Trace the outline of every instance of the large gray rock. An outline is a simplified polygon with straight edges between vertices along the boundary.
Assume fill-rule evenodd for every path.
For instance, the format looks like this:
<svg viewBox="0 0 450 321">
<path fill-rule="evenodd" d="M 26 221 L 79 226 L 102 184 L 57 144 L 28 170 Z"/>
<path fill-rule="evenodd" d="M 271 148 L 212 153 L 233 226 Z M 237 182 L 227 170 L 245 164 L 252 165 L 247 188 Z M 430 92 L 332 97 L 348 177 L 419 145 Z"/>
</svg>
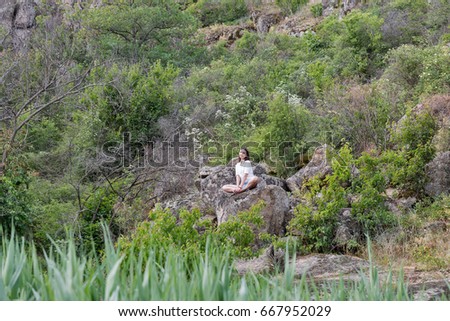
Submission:
<svg viewBox="0 0 450 321">
<path fill-rule="evenodd" d="M 36 2 L 32 0 L 4 0 L 0 2 L 0 26 L 2 26 L 11 37 L 13 46 L 17 50 L 24 48 L 31 31 L 35 24 L 35 19 L 37 14 L 35 9 L 36 5 Z"/>
<path fill-rule="evenodd" d="M 256 27 L 257 32 L 260 33 L 268 33 L 270 29 L 272 26 L 277 24 L 281 21 L 282 17 L 281 12 L 268 12 L 270 13 L 258 14 L 254 14 L 253 17 Z"/>
<path fill-rule="evenodd" d="M 235 268 L 239 274 L 253 273 L 256 274 L 271 272 L 277 267 L 281 270 L 284 264 L 284 260 L 285 252 L 279 249 L 275 252 L 273 245 L 267 249 L 258 257 L 253 259 L 247 260 L 237 259 L 234 263 Z"/>
<path fill-rule="evenodd" d="M 309 179 L 313 178 L 314 176 L 318 175 L 323 178 L 332 172 L 331 164 L 327 159 L 326 151 L 327 147 L 323 146 L 324 147 L 317 148 L 310 162 L 306 166 L 301 169 L 295 174 L 287 179 L 286 182 L 289 190 L 293 192 L 298 191 L 302 188 L 303 183 Z"/>
<path fill-rule="evenodd" d="M 259 202 L 263 200 L 265 204 L 260 213 L 264 220 L 264 226 L 258 231 L 276 235 L 283 235 L 285 231 L 285 217 L 289 210 L 289 201 L 287 193 L 281 187 L 272 185 L 267 185 L 245 192 L 231 196 L 223 191 L 223 196 L 219 197 L 215 202 L 215 207 L 217 219 L 219 225 L 229 220 L 233 216 L 237 215 L 239 212 L 246 211 Z"/>
<path fill-rule="evenodd" d="M 356 220 L 352 217 L 351 212 L 351 208 L 343 208 L 339 214 L 338 219 L 334 240 L 335 243 L 339 246 L 345 247 L 349 241 L 354 240 L 359 240 L 363 233 L 361 227 Z"/>
<path fill-rule="evenodd" d="M 344 1 L 338 0 L 322 0 L 323 11 L 323 15 L 326 16 L 332 14 L 335 9 L 339 9 L 341 11 L 339 12 L 341 16 L 346 14 L 357 7 L 357 6 L 363 2 L 362 0 L 342 0 Z"/>
<path fill-rule="evenodd" d="M 412 284 L 408 287 L 408 291 L 412 296 L 413 300 L 428 301 L 441 300 L 442 296 L 449 297 L 450 295 L 450 278 L 446 278 L 448 279 L 443 279 L 431 280 L 414 284 Z"/>
<path fill-rule="evenodd" d="M 343 276 L 347 276 L 346 279 L 353 279 L 351 278 L 360 279 L 360 271 L 369 268 L 369 262 L 360 258 L 346 255 L 319 254 L 296 258 L 295 264 L 295 273 L 299 276 L 305 274 L 316 279 L 334 279 Z"/>
<path fill-rule="evenodd" d="M 426 173 L 428 182 L 425 186 L 425 191 L 428 195 L 433 196 L 437 196 L 441 194 L 448 194 L 450 191 L 450 151 L 448 151 L 443 153 L 439 153 L 431 162 L 426 165 Z"/>
<path fill-rule="evenodd" d="M 215 211 L 218 224 L 225 222 L 231 217 L 240 212 L 248 210 L 254 205 L 263 200 L 265 205 L 261 212 L 266 224 L 261 228 L 261 232 L 266 232 L 277 235 L 283 235 L 286 222 L 285 218 L 290 208 L 288 195 L 286 191 L 286 185 L 284 181 L 278 178 L 265 174 L 265 167 L 258 164 L 254 165 L 254 173 L 261 179 L 257 187 L 239 194 L 232 195 L 222 191 L 222 186 L 235 183 L 235 171 L 232 161 L 228 166 L 202 167 L 199 172 L 199 179 L 198 184 L 200 191 L 202 201 L 205 207 L 208 207 Z"/>
</svg>

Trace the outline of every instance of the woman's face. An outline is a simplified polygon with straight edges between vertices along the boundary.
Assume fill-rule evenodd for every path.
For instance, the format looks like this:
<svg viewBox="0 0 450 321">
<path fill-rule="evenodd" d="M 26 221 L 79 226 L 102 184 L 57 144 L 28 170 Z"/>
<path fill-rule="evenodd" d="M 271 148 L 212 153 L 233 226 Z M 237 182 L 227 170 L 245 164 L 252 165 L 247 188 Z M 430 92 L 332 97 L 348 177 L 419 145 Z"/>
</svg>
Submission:
<svg viewBox="0 0 450 321">
<path fill-rule="evenodd" d="M 244 160 L 247 155 L 245 150 L 240 150 L 239 154 L 239 158 L 242 160 L 243 158 Z"/>
</svg>

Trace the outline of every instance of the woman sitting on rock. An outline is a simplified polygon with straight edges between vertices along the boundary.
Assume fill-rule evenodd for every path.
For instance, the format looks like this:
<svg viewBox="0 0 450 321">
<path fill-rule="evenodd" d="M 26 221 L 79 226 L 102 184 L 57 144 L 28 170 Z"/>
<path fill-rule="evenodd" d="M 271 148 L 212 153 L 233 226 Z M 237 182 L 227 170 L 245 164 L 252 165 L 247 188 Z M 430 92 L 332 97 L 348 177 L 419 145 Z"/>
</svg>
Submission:
<svg viewBox="0 0 450 321">
<path fill-rule="evenodd" d="M 239 153 L 239 160 L 235 167 L 236 175 L 236 185 L 230 184 L 224 185 L 222 188 L 223 191 L 230 193 L 240 193 L 252 188 L 256 187 L 259 181 L 259 178 L 253 174 L 253 171 L 251 163 L 249 159 L 249 153 L 246 148 L 242 148 Z"/>
</svg>

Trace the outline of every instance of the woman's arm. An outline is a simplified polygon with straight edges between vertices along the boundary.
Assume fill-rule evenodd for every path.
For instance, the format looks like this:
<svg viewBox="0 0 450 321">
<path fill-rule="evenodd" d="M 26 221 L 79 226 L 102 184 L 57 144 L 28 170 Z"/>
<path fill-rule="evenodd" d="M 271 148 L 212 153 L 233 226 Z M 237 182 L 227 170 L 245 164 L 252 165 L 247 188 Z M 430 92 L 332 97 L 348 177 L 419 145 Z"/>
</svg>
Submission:
<svg viewBox="0 0 450 321">
<path fill-rule="evenodd" d="M 239 186 L 240 184 L 240 176 L 238 175 L 236 175 L 236 186 Z"/>
</svg>

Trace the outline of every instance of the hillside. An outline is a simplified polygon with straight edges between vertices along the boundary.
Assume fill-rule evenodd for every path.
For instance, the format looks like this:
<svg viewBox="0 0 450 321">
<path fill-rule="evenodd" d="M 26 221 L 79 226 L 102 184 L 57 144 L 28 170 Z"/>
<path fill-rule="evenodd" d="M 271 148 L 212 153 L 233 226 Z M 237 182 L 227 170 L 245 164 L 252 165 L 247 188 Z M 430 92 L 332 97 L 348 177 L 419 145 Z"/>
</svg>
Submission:
<svg viewBox="0 0 450 321">
<path fill-rule="evenodd" d="M 258 257 L 267 247 L 285 248 L 286 243 L 295 244 L 297 255 L 353 255 L 368 260 L 367 239 L 371 239 L 374 262 L 385 270 L 392 266 L 406 266 L 410 280 L 448 279 L 450 262 L 450 63 L 449 2 L 444 0 L 340 1 L 275 0 L 139 0 L 129 1 L 73 0 L 55 1 L 5 0 L 0 6 L 0 224 L 6 234 L 14 233 L 37 245 L 38 252 L 66 239 L 70 229 L 77 252 L 103 248 L 105 223 L 113 241 L 129 257 L 136 248 L 178 248 L 190 261 L 189 253 L 205 253 L 208 238 L 214 239 L 236 259 Z M 257 188 L 235 195 L 226 194 L 220 187 L 235 183 L 234 160 L 243 146 L 249 149 L 254 173 L 261 178 Z"/>
</svg>

